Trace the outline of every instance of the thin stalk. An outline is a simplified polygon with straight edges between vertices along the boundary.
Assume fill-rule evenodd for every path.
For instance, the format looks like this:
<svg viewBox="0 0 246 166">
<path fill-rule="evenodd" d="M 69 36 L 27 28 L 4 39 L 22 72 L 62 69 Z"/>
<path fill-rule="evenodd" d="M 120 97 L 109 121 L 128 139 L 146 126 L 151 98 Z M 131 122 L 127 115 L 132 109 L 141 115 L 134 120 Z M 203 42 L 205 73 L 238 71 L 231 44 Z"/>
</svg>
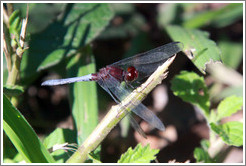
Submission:
<svg viewBox="0 0 246 166">
<path fill-rule="evenodd" d="M 22 56 L 24 52 L 27 48 L 24 48 L 25 35 L 26 33 L 28 18 L 28 7 L 27 5 L 26 17 L 22 22 L 22 28 L 20 34 L 20 38 L 19 45 L 16 51 L 16 53 L 12 55 L 14 60 L 13 59 L 13 64 L 10 72 L 9 73 L 7 81 L 7 85 L 15 85 L 20 71 L 20 66 L 22 58 Z M 10 64 L 9 64 L 8 69 L 9 69 Z M 10 63 L 11 62 L 7 62 L 9 63 Z M 11 5 L 10 6 L 11 8 Z"/>
<path fill-rule="evenodd" d="M 166 76 L 168 67 L 169 67 L 175 58 L 177 56 L 172 56 L 174 57 L 170 58 L 161 66 L 148 78 L 146 82 L 136 89 L 129 95 L 119 104 L 115 106 L 112 106 L 108 113 L 107 114 L 91 134 L 78 149 L 66 162 L 69 163 L 78 163 L 85 162 L 89 153 L 95 149 L 97 148 L 97 147 L 114 127 L 114 126 L 118 124 L 122 118 L 124 118 L 135 106 L 136 108 L 137 103 L 141 102 L 147 94 L 163 80 Z"/>
<path fill-rule="evenodd" d="M 20 57 L 15 54 L 16 55 L 12 55 L 14 56 L 14 60 L 13 65 L 8 77 L 7 82 L 6 84 L 9 85 L 15 85 L 16 83 L 19 72 L 20 67 L 21 57 Z"/>
</svg>

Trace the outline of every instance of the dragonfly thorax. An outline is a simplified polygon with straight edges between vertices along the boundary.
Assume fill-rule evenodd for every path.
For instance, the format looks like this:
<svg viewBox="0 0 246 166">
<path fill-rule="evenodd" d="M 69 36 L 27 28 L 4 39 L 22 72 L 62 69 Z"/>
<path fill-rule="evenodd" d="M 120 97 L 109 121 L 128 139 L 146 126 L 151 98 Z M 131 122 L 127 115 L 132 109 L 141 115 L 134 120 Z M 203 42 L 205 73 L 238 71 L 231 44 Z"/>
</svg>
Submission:
<svg viewBox="0 0 246 166">
<path fill-rule="evenodd" d="M 96 81 L 101 79 L 106 80 L 111 76 L 115 78 L 116 80 L 120 82 L 124 81 L 129 82 L 136 80 L 138 77 L 138 71 L 132 66 L 128 67 L 126 71 L 122 69 L 119 67 L 111 66 L 107 66 L 107 67 L 100 69 L 98 73 L 92 74 L 92 80 Z"/>
<path fill-rule="evenodd" d="M 124 79 L 124 70 L 123 70 L 120 68 L 112 66 L 108 66 L 104 68 L 101 68 L 98 73 L 92 74 L 92 80 L 96 81 L 101 79 L 106 80 L 111 76 L 118 80 L 120 82 L 122 82 Z"/>
</svg>

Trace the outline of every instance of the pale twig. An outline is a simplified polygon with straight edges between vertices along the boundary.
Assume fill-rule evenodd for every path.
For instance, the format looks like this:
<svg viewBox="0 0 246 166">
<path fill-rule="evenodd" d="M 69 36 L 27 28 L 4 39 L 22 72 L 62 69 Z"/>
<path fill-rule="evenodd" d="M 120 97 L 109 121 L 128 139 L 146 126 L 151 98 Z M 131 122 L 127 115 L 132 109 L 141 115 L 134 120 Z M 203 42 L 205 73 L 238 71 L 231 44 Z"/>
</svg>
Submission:
<svg viewBox="0 0 246 166">
<path fill-rule="evenodd" d="M 9 17 L 5 8 L 3 8 L 3 20 L 7 27 L 9 27 Z"/>
<path fill-rule="evenodd" d="M 28 19 L 28 15 L 29 11 L 28 13 L 29 8 L 27 3 L 26 16 L 26 18 L 22 20 L 22 27 L 20 35 L 20 42 L 19 40 L 21 48 L 23 49 L 24 48 L 24 44 L 26 33 Z"/>
<path fill-rule="evenodd" d="M 215 140 L 216 141 L 211 142 L 211 144 L 208 150 L 208 153 L 211 158 L 213 158 L 224 149 L 229 146 L 227 145 L 226 145 L 220 137 Z"/>
</svg>

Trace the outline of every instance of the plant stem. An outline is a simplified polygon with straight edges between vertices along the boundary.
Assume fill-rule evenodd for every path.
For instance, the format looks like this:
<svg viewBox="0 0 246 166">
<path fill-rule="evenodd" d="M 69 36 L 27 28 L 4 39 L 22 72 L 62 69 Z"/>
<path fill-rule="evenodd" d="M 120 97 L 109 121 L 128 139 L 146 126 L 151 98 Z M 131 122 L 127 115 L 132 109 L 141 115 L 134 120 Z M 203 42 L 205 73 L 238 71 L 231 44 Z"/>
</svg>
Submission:
<svg viewBox="0 0 246 166">
<path fill-rule="evenodd" d="M 66 162 L 69 163 L 76 163 L 85 162 L 89 153 L 95 149 L 103 140 L 119 121 L 124 117 L 135 107 L 143 100 L 146 95 L 166 77 L 167 73 L 165 73 L 167 70 L 169 66 L 173 61 L 175 59 L 175 55 L 171 58 L 170 58 L 151 75 L 146 82 L 136 89 L 129 95 L 119 104 L 115 106 L 113 106 L 107 114 L 91 134 L 78 149 Z"/>
<path fill-rule="evenodd" d="M 9 85 L 15 85 L 16 83 L 17 78 L 19 73 L 21 58 L 21 57 L 16 55 L 15 53 L 14 56 L 14 60 L 13 65 L 8 77 L 7 82 L 6 84 Z"/>
</svg>

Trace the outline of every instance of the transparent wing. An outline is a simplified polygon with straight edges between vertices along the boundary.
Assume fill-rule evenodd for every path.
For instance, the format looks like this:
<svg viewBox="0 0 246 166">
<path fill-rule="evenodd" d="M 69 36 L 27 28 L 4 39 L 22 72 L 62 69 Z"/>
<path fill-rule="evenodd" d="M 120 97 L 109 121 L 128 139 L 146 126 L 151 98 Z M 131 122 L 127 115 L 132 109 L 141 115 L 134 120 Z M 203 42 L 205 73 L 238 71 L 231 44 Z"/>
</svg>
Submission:
<svg viewBox="0 0 246 166">
<path fill-rule="evenodd" d="M 98 82 L 100 86 L 108 92 L 116 102 L 118 101 L 122 101 L 125 97 L 131 93 L 132 92 L 128 89 L 121 86 L 119 81 L 117 81 L 114 77 L 110 76 L 106 79 L 108 80 L 100 81 Z M 132 103 L 136 105 L 136 106 L 133 110 L 134 113 L 143 119 L 151 125 L 156 128 L 160 130 L 164 130 L 165 128 L 163 124 L 159 118 L 151 111 L 140 102 L 136 102 L 138 103 Z"/>
<path fill-rule="evenodd" d="M 127 69 L 127 67 L 132 66 L 134 66 L 137 70 L 140 73 L 141 77 L 145 77 L 149 75 L 154 71 L 158 68 L 157 67 L 164 63 L 165 61 L 182 50 L 183 48 L 183 44 L 179 42 L 173 42 L 156 48 L 146 52 L 139 54 L 136 55 L 132 57 L 126 58 L 110 65 L 114 66 L 118 66 L 124 69 Z"/>
</svg>

